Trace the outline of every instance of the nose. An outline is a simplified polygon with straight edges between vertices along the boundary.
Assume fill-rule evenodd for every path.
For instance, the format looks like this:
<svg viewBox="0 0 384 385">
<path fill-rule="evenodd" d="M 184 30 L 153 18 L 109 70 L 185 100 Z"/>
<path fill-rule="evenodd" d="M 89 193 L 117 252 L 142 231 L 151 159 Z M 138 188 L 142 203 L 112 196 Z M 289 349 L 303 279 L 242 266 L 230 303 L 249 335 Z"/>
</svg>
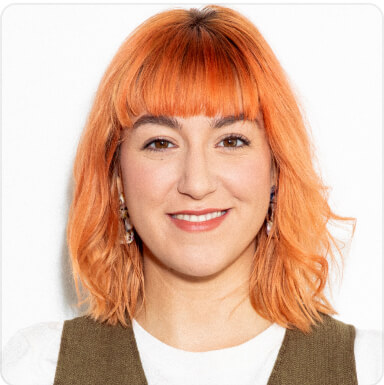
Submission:
<svg viewBox="0 0 384 385">
<path fill-rule="evenodd" d="M 211 172 L 214 168 L 206 152 L 202 148 L 198 149 L 191 149 L 185 153 L 182 161 L 180 165 L 180 175 L 177 188 L 179 193 L 190 197 L 196 200 L 200 200 L 212 193 L 216 190 L 217 182 L 214 174 Z"/>
</svg>

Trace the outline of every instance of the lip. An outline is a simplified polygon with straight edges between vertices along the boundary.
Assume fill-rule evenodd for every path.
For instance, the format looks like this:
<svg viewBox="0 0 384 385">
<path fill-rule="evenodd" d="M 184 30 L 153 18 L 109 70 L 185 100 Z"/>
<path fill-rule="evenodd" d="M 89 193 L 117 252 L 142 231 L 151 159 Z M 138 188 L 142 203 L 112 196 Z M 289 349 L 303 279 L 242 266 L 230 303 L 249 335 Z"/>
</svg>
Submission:
<svg viewBox="0 0 384 385">
<path fill-rule="evenodd" d="M 218 227 L 227 217 L 231 209 L 204 209 L 206 210 L 194 211 L 189 210 L 176 213 L 168 214 L 169 217 L 173 224 L 182 230 L 190 232 L 194 232 L 209 231 L 214 229 Z M 193 215 L 203 215 L 212 212 L 216 211 L 226 211 L 226 213 L 219 217 L 214 218 L 206 221 L 200 222 L 194 222 L 183 220 L 176 218 L 172 217 L 172 215 L 182 214 Z"/>
<path fill-rule="evenodd" d="M 208 209 L 198 210 L 187 210 L 170 213 L 168 214 L 171 215 L 177 215 L 181 214 L 192 215 L 202 215 L 213 212 L 220 211 L 225 211 L 229 209 L 211 208 L 206 208 Z"/>
</svg>

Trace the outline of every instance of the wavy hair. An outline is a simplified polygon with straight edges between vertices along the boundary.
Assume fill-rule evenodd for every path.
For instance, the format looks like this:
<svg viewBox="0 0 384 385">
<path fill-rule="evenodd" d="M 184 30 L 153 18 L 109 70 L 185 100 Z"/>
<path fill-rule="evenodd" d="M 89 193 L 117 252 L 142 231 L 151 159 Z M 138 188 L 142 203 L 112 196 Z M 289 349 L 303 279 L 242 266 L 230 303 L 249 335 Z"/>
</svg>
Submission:
<svg viewBox="0 0 384 385">
<path fill-rule="evenodd" d="M 256 237 L 257 246 L 249 283 L 249 291 L 252 305 L 261 316 L 288 328 L 296 328 L 308 333 L 312 325 L 321 320 L 321 313 L 336 314 L 324 293 L 329 276 L 329 261 L 335 261 L 336 254 L 342 255 L 338 243 L 327 227 L 332 221 L 349 220 L 333 213 L 328 203 L 328 190 L 315 170 L 313 148 L 297 101 L 285 73 L 271 49 L 256 27 L 238 12 L 225 7 L 211 5 L 199 10 L 174 9 L 157 14 L 144 22 L 123 42 L 103 76 L 78 147 L 74 167 L 75 186 L 67 228 L 67 238 L 78 299 L 78 306 L 88 302 L 87 313 L 96 320 L 113 325 L 119 323 L 126 327 L 138 309 L 139 299 L 145 297 L 141 247 L 139 237 L 130 245 L 120 243 L 124 230 L 120 218 L 116 176 L 119 165 L 119 150 L 124 128 L 132 127 L 132 118 L 144 111 L 154 115 L 187 116 L 203 114 L 211 117 L 217 115 L 244 115 L 244 119 L 255 120 L 261 113 L 277 174 L 277 192 L 273 228 L 267 237 L 264 224 Z M 81 293 L 80 282 L 86 292 Z"/>
</svg>

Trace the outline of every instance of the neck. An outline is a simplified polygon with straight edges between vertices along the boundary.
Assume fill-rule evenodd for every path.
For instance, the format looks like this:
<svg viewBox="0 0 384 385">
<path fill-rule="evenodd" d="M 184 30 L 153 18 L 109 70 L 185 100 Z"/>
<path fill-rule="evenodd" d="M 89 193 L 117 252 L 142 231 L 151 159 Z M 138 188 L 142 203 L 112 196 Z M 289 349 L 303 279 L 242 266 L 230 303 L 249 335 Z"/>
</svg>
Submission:
<svg viewBox="0 0 384 385">
<path fill-rule="evenodd" d="M 244 343 L 266 329 L 271 323 L 259 316 L 252 306 L 249 297 L 249 278 L 252 256 L 238 260 L 223 271 L 212 276 L 203 278 L 189 277 L 178 274 L 162 265 L 148 251 L 144 249 L 145 305 L 135 318 L 139 324 L 152 335 L 170 346 L 189 351 L 205 351 L 226 348 Z"/>
</svg>

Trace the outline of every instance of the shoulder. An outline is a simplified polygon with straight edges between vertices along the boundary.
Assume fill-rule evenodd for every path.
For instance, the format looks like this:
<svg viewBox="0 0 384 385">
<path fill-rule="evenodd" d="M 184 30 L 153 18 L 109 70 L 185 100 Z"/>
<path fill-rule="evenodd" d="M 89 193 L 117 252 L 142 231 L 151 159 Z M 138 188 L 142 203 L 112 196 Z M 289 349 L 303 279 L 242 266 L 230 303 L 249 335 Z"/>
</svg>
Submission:
<svg viewBox="0 0 384 385">
<path fill-rule="evenodd" d="M 353 349 L 356 367 L 356 372 L 359 385 L 367 385 L 376 383 L 382 375 L 383 343 L 383 333 L 376 330 L 364 330 L 335 319 L 329 316 L 323 317 L 325 326 L 323 330 L 328 330 L 331 326 L 334 331 L 332 335 L 334 336 L 338 336 L 338 341 L 340 341 L 348 339 L 353 341 Z"/>
<path fill-rule="evenodd" d="M 271 378 L 277 382 L 289 373 L 289 377 L 296 380 L 291 384 L 307 383 L 316 384 L 324 383 L 331 384 L 357 384 L 355 367 L 354 350 L 355 328 L 351 325 L 346 324 L 327 315 L 321 313 L 321 321 L 317 322 L 308 332 L 304 332 L 297 328 L 287 329 L 285 335 L 282 345 L 279 352 Z"/>
<path fill-rule="evenodd" d="M 376 330 L 368 330 L 356 329 L 356 335 L 354 349 L 355 353 L 356 369 L 358 377 L 358 383 L 362 385 L 374 384 L 378 381 L 382 374 L 383 366 L 382 368 L 383 362 L 383 333 Z"/>
<path fill-rule="evenodd" d="M 2 355 L 2 370 L 3 378 L 8 382 L 14 385 L 30 385 L 28 384 L 50 385 L 53 383 L 59 351 L 63 325 L 63 321 L 57 322 L 43 322 L 21 329 L 13 335 L 3 348 Z"/>
<path fill-rule="evenodd" d="M 96 320 L 89 315 L 85 315 L 64 321 L 62 336 L 62 340 L 84 341 L 88 344 L 91 340 L 95 343 L 109 345 L 112 339 L 119 344 L 121 343 L 121 338 L 133 337 L 133 331 L 131 322 L 129 321 L 126 326 L 123 326 L 119 323 L 113 325 Z M 78 349 L 80 344 L 76 343 Z"/>
<path fill-rule="evenodd" d="M 339 345 L 345 353 L 352 350 L 356 367 L 357 380 L 359 385 L 368 385 L 376 383 L 380 378 L 382 374 L 382 363 L 383 333 L 376 330 L 366 330 L 360 329 L 329 316 L 323 315 L 323 323 L 318 329 L 317 338 L 326 339 L 331 339 L 337 343 L 333 345 L 335 347 Z"/>
<path fill-rule="evenodd" d="M 313 346 L 318 350 L 321 348 L 325 350 L 337 348 L 341 347 L 345 350 L 353 351 L 353 346 L 355 338 L 355 330 L 354 326 L 343 322 L 332 317 L 332 316 L 320 313 L 322 321 L 315 324 L 307 334 L 297 329 L 287 330 L 286 338 L 298 344 L 305 344 L 308 346 Z"/>
</svg>

